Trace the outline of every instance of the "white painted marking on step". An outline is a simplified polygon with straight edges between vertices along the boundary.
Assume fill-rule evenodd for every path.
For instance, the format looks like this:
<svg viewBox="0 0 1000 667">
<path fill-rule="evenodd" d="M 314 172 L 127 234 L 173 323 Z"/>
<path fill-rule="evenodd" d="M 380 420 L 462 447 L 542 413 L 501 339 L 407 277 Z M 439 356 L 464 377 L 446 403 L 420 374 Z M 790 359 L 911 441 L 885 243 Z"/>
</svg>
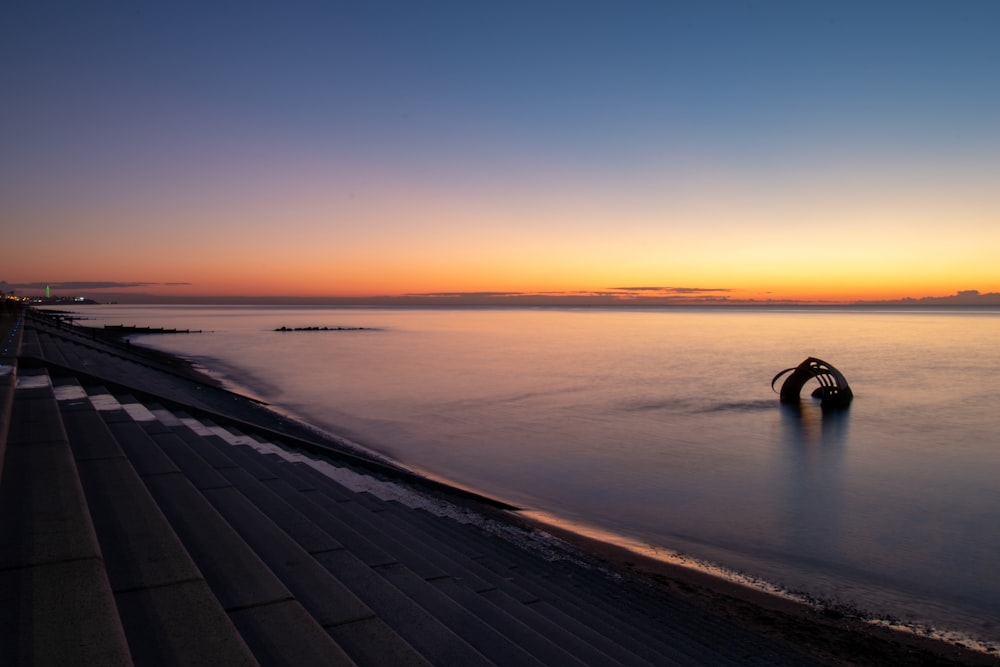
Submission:
<svg viewBox="0 0 1000 667">
<path fill-rule="evenodd" d="M 527 529 L 487 517 L 477 511 L 424 492 L 403 482 L 398 483 L 381 480 L 368 474 L 356 472 L 349 468 L 336 466 L 326 460 L 313 458 L 296 450 L 288 450 L 273 442 L 258 440 L 247 435 L 235 434 L 219 426 L 206 424 L 194 418 L 184 417 L 177 420 L 197 434 L 203 436 L 217 436 L 230 445 L 249 447 L 264 455 L 274 454 L 292 463 L 309 466 L 353 492 L 368 492 L 384 501 L 395 501 L 412 509 L 419 509 L 439 517 L 449 518 L 460 523 L 474 525 L 495 536 L 533 552 L 547 560 L 572 560 L 586 567 L 590 566 L 576 559 L 561 540 L 543 531 Z"/>
<path fill-rule="evenodd" d="M 239 446 L 248 446 L 259 452 L 266 453 L 270 450 L 261 449 L 261 445 L 257 440 L 245 435 L 239 435 L 232 433 L 224 428 L 219 426 L 209 426 L 197 419 L 190 417 L 180 418 L 180 423 L 189 428 L 197 435 L 204 437 L 211 436 L 218 437 L 228 444 Z"/>
<path fill-rule="evenodd" d="M 19 376 L 16 381 L 15 389 L 32 389 L 50 387 L 51 383 L 49 376 L 46 374 L 41 375 L 27 375 Z"/>
<path fill-rule="evenodd" d="M 258 445 L 257 441 L 244 434 L 235 434 L 221 427 L 216 426 L 216 427 L 210 429 L 213 435 L 215 435 L 219 437 L 229 444 L 233 445 L 254 446 Z"/>
<path fill-rule="evenodd" d="M 276 455 L 287 460 L 291 460 L 292 454 L 278 445 L 267 441 L 263 442 L 255 441 L 252 445 L 256 450 L 262 453 Z"/>
<path fill-rule="evenodd" d="M 55 396 L 58 401 L 68 401 L 84 399 L 87 397 L 86 392 L 82 386 L 78 385 L 60 385 L 53 388 Z"/>
<path fill-rule="evenodd" d="M 135 422 L 145 422 L 156 421 L 156 416 L 144 405 L 140 403 L 127 403 L 121 405 L 132 418 Z"/>
<path fill-rule="evenodd" d="M 271 442 L 258 442 L 254 444 L 254 448 L 259 452 L 266 454 L 273 454 L 293 463 L 297 461 L 296 455 L 284 448 Z"/>
<path fill-rule="evenodd" d="M 243 434 L 235 434 L 221 427 L 216 426 L 212 427 L 202 425 L 206 430 L 207 434 L 218 437 L 228 444 L 236 446 L 242 446 L 249 447 L 260 453 L 271 453 L 272 450 L 266 445 L 253 438 Z"/>
<path fill-rule="evenodd" d="M 181 423 L 191 429 L 196 435 L 203 436 L 207 436 L 212 435 L 211 431 L 200 421 L 189 417 L 181 418 Z"/>
<path fill-rule="evenodd" d="M 208 426 L 193 418 L 184 418 L 182 422 L 200 435 L 215 435 L 235 446 L 248 446 L 262 454 L 274 454 L 292 463 L 308 465 L 353 492 L 368 492 L 384 501 L 395 501 L 412 509 L 421 509 L 435 516 L 449 518 L 463 524 L 472 524 L 493 535 L 531 551 L 548 560 L 576 560 L 565 547 L 562 541 L 545 532 L 526 529 L 487 517 L 476 511 L 423 492 L 406 484 L 381 480 L 367 474 L 356 472 L 349 468 L 336 466 L 325 460 L 313 458 L 298 451 L 288 450 L 270 441 L 262 441 L 243 435 L 237 435 L 217 426 Z"/>
<path fill-rule="evenodd" d="M 110 394 L 104 393 L 106 394 L 93 394 L 89 396 L 91 404 L 99 411 L 113 411 L 120 410 L 122 407 L 115 397 Z"/>
<path fill-rule="evenodd" d="M 183 426 L 183 422 L 171 412 L 163 408 L 153 409 L 152 414 L 162 423 L 168 427 Z"/>
</svg>

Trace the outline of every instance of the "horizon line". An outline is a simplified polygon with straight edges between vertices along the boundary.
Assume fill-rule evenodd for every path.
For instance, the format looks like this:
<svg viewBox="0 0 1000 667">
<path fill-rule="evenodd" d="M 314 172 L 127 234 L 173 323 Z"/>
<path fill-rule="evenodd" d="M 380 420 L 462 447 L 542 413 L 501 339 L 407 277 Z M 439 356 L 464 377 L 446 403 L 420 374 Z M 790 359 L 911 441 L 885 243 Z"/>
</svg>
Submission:
<svg viewBox="0 0 1000 667">
<path fill-rule="evenodd" d="M 147 293 L 115 293 L 66 297 L 53 295 L 52 299 L 64 299 L 69 302 L 83 297 L 100 304 L 149 305 L 279 305 L 372 306 L 455 306 L 482 307 L 486 306 L 619 307 L 787 307 L 943 306 L 986 307 L 1000 306 L 1000 292 L 981 293 L 977 290 L 965 290 L 946 296 L 905 297 L 896 299 L 852 300 L 761 299 L 747 298 L 689 296 L 690 292 L 675 292 L 669 295 L 659 294 L 654 296 L 616 293 L 610 290 L 600 293 L 459 292 L 368 296 L 240 295 L 162 295 Z M 44 298 L 39 295 L 24 298 Z M 725 290 L 703 290 L 720 292 Z"/>
</svg>

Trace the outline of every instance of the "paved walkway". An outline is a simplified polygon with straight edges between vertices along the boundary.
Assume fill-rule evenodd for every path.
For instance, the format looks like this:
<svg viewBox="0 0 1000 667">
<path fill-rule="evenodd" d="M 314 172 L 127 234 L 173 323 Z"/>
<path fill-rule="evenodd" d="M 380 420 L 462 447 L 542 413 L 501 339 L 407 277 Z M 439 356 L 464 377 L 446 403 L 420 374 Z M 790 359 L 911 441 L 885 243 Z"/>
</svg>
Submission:
<svg viewBox="0 0 1000 667">
<path fill-rule="evenodd" d="M 342 447 L 248 399 L 226 392 L 134 347 L 106 341 L 70 325 L 31 314 L 19 332 L 17 365 L 0 418 L 10 429 L 0 441 L 0 650 L 4 664 L 83 665 L 512 665 L 816 665 L 799 651 L 670 595 L 641 579 L 609 572 L 525 527 L 501 504 L 435 484 Z"/>
</svg>

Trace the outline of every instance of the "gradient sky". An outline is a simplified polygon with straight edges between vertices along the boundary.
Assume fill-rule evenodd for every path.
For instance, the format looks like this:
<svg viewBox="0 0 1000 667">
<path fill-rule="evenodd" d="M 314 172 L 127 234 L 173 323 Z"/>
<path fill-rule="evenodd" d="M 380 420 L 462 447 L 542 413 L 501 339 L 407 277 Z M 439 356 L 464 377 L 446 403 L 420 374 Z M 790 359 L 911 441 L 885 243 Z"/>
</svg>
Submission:
<svg viewBox="0 0 1000 667">
<path fill-rule="evenodd" d="M 104 294 L 361 296 L 464 292 L 657 294 L 687 298 L 843 300 L 938 296 L 965 290 L 1000 292 L 1000 6 L 995 0 L 722 2 L 469 1 L 99 2 L 9 0 L 0 11 L 0 208 L 3 245 L 0 280 L 21 293 L 37 293 L 34 283 L 50 283 L 100 298 Z"/>
</svg>

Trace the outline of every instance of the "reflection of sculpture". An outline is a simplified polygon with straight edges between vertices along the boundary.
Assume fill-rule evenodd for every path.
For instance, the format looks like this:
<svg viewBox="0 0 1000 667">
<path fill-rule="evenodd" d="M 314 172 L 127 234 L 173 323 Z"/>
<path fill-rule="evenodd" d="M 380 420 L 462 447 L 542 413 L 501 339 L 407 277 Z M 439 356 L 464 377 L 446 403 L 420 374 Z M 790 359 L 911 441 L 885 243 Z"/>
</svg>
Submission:
<svg viewBox="0 0 1000 667">
<path fill-rule="evenodd" d="M 814 378 L 818 380 L 820 385 L 812 395 L 821 399 L 821 407 L 826 408 L 842 408 L 848 406 L 853 398 L 853 393 L 848 383 L 842 373 L 830 364 L 817 358 L 809 357 L 802 362 L 796 367 L 783 370 L 773 377 L 771 384 L 773 390 L 776 381 L 783 375 L 791 372 L 782 385 L 780 392 L 780 401 L 787 403 L 798 403 L 801 389 L 806 382 Z"/>
</svg>

